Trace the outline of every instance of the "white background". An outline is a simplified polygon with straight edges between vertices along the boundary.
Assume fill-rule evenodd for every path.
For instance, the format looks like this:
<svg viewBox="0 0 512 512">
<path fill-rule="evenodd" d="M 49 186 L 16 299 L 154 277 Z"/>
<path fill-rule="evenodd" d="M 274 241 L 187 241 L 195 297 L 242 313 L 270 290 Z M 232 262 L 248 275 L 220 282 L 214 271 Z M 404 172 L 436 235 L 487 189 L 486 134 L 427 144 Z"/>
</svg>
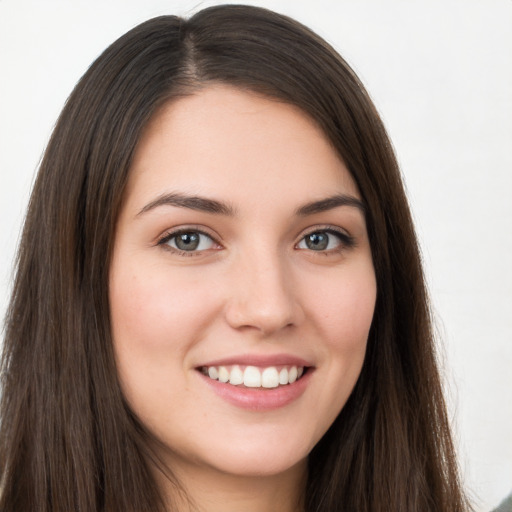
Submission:
<svg viewBox="0 0 512 512">
<path fill-rule="evenodd" d="M 444 358 L 443 368 L 465 482 L 480 511 L 488 511 L 512 490 L 512 0 L 386 0 L 321 0 L 309 1 L 263 0 L 250 2 L 288 14 L 305 23 L 333 44 L 355 69 L 371 93 L 391 135 L 404 174 L 422 247 Z M 90 63 L 113 40 L 143 20 L 161 14 L 186 15 L 217 2 L 140 0 L 108 1 L 56 1 L 0 0 L 0 315 L 6 310 L 14 253 L 34 173 L 54 123 L 69 92 Z"/>
</svg>

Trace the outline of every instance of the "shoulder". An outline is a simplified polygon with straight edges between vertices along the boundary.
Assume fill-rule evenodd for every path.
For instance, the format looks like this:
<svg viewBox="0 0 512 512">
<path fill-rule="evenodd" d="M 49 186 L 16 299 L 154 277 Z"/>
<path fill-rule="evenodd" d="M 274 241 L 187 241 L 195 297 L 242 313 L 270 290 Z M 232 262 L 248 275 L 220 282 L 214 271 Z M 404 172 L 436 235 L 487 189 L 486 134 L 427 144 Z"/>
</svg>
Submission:
<svg viewBox="0 0 512 512">
<path fill-rule="evenodd" d="M 512 512 L 512 492 L 497 508 L 492 511 L 493 512 Z"/>
</svg>

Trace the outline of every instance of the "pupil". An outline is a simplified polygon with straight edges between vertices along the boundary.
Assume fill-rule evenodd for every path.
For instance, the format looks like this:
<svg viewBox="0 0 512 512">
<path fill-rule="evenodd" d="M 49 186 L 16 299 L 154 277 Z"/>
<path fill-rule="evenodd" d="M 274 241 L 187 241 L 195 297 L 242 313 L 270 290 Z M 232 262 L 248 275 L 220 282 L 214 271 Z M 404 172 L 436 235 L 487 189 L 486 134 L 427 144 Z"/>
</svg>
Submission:
<svg viewBox="0 0 512 512">
<path fill-rule="evenodd" d="M 306 239 L 306 244 L 310 249 L 315 250 L 323 250 L 327 248 L 328 244 L 328 236 L 324 233 L 311 233 Z"/>
<path fill-rule="evenodd" d="M 199 235 L 196 233 L 184 233 L 179 235 L 176 239 L 176 245 L 179 249 L 187 251 L 191 251 L 197 248 L 199 244 Z"/>
</svg>

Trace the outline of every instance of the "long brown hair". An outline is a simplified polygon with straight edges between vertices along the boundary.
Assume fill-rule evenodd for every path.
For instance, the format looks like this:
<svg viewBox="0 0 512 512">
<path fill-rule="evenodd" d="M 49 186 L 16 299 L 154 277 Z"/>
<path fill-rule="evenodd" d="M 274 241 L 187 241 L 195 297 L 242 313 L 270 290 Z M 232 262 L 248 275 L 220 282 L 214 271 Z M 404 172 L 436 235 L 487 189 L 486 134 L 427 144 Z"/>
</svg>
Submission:
<svg viewBox="0 0 512 512">
<path fill-rule="evenodd" d="M 111 45 L 91 66 L 69 97 L 44 155 L 30 201 L 18 255 L 16 279 L 7 316 L 3 351 L 0 447 L 0 510 L 7 512 L 22 511 L 61 512 L 80 511 L 137 512 L 166 510 L 151 467 L 159 459 L 149 447 L 148 434 L 123 399 L 116 373 L 109 322 L 108 272 L 117 218 L 135 147 L 147 122 L 164 103 L 214 82 L 227 83 L 297 105 L 317 122 L 345 162 L 357 184 L 367 210 L 367 223 L 378 287 L 376 307 L 363 369 L 354 391 L 336 421 L 311 453 L 305 501 L 307 512 L 356 511 L 435 511 L 454 512 L 468 510 L 459 482 L 456 461 L 439 378 L 428 303 L 416 239 L 398 167 L 386 132 L 368 95 L 348 64 L 322 39 L 297 22 L 264 9 L 244 6 L 220 6 L 205 9 L 187 20 L 172 16 L 157 17 L 136 27 Z"/>
</svg>

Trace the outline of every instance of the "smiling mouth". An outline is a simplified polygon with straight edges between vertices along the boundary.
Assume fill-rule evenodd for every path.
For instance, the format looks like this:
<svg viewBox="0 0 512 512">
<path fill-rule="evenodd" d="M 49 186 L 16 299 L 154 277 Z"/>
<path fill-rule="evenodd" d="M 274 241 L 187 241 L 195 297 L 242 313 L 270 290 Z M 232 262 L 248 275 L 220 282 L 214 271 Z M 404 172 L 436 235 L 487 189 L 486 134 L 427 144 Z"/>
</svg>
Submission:
<svg viewBox="0 0 512 512">
<path fill-rule="evenodd" d="M 197 369 L 203 374 L 213 380 L 239 387 L 272 389 L 292 384 L 301 378 L 307 372 L 308 367 L 294 365 L 261 367 L 253 366 L 228 365 L 224 366 L 203 366 Z"/>
</svg>

